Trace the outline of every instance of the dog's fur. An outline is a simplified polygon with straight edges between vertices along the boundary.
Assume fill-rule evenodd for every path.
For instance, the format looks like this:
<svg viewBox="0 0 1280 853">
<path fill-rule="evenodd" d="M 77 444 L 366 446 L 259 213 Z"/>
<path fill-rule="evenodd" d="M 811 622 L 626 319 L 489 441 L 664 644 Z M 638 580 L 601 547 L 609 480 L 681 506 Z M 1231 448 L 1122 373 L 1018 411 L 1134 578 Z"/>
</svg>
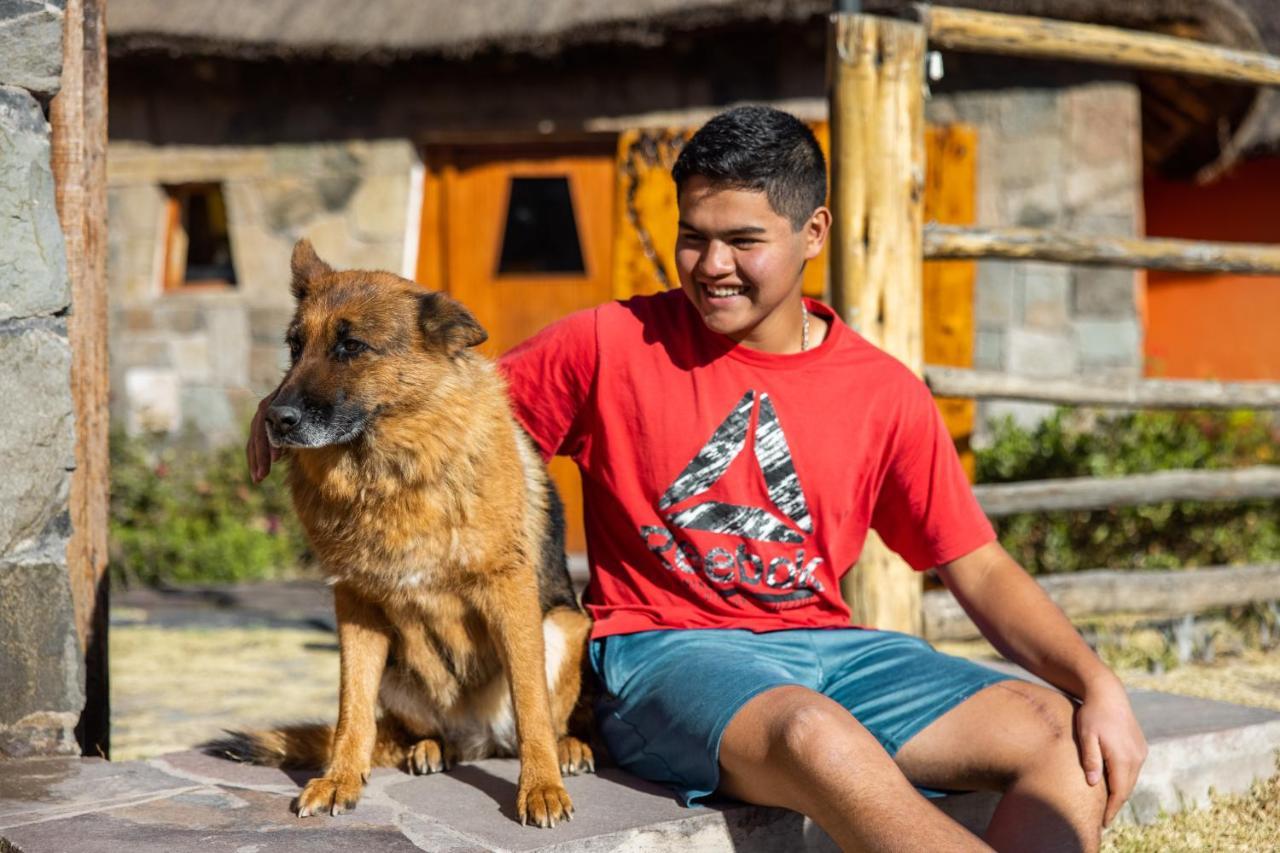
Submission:
<svg viewBox="0 0 1280 853">
<path fill-rule="evenodd" d="M 310 781 L 294 804 L 299 816 L 352 808 L 372 766 L 400 766 L 416 774 L 448 769 L 454 761 L 518 754 L 521 764 L 517 811 L 521 820 L 549 827 L 573 812 L 560 775 L 594 768 L 591 749 L 568 732 L 579 696 L 581 669 L 589 623 L 570 586 L 563 550 L 563 511 L 534 447 L 510 414 L 505 386 L 491 362 L 468 350 L 487 335 L 461 303 L 388 273 L 332 270 L 304 239 L 294 249 L 292 268 L 297 311 L 287 335 L 294 361 L 265 414 L 271 443 L 289 450 L 292 497 L 313 549 L 333 583 L 342 663 L 338 726 L 293 726 L 266 732 L 239 733 L 209 746 L 212 751 L 253 762 L 298 767 L 327 767 L 324 776 Z"/>
</svg>

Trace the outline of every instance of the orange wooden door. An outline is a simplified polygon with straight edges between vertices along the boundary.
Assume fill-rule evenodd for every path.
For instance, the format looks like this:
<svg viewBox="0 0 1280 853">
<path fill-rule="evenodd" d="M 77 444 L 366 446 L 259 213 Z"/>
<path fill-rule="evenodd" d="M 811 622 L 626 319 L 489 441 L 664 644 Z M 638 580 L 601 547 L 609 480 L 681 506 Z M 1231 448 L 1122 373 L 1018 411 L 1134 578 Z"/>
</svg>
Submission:
<svg viewBox="0 0 1280 853">
<path fill-rule="evenodd" d="M 480 351 L 494 358 L 569 313 L 607 301 L 612 295 L 612 214 L 614 175 L 614 145 L 603 144 L 450 147 L 428 150 L 418 271 L 421 283 L 445 290 L 468 306 L 490 335 Z M 584 552 L 581 485 L 575 465 L 559 457 L 549 467 L 566 506 L 568 550 Z"/>
</svg>

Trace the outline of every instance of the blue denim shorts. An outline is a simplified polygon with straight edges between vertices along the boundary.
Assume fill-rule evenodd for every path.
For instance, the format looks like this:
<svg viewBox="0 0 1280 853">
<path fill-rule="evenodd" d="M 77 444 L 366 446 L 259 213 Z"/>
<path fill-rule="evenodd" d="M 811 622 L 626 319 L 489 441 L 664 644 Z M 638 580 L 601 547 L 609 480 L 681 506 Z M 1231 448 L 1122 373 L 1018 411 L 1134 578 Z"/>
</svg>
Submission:
<svg viewBox="0 0 1280 853">
<path fill-rule="evenodd" d="M 917 732 L 979 690 L 1013 677 L 937 651 L 920 638 L 897 632 L 851 628 L 847 629 L 800 629 L 763 633 L 728 629 L 665 630 L 604 637 L 590 643 L 590 661 L 603 687 L 596 707 L 598 724 L 607 749 L 621 767 L 639 776 L 672 787 L 687 806 L 713 793 L 719 785 L 719 746 L 725 727 L 745 702 L 768 689 L 795 684 L 815 690 L 840 703 L 893 755 Z M 925 796 L 941 796 L 948 792 L 918 788 Z"/>
</svg>

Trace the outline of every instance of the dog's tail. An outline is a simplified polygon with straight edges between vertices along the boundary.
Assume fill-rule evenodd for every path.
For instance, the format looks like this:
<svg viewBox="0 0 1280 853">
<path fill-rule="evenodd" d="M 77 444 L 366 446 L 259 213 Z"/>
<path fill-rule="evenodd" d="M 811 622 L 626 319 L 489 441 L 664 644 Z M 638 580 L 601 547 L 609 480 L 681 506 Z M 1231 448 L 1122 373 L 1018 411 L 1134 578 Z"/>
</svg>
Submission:
<svg viewBox="0 0 1280 853">
<path fill-rule="evenodd" d="M 327 723 L 300 723 L 263 730 L 243 731 L 226 730 L 224 737 L 201 744 L 200 749 L 207 754 L 249 764 L 301 770 L 321 770 L 327 767 L 332 754 L 333 726 Z M 407 760 L 409 745 L 402 727 L 389 719 L 379 719 L 371 764 L 375 767 L 398 767 Z"/>
</svg>

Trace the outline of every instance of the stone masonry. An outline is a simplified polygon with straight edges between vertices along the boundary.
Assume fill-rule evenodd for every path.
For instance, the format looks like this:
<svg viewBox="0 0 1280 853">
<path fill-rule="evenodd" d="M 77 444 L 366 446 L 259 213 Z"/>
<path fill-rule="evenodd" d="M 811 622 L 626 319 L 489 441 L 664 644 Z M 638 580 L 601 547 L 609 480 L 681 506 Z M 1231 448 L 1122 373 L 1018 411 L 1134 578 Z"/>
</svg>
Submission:
<svg viewBox="0 0 1280 853">
<path fill-rule="evenodd" d="M 132 432 L 192 433 L 212 445 L 240 440 L 253 404 L 277 384 L 287 364 L 282 335 L 293 310 L 289 286 L 289 257 L 295 240 L 308 236 L 324 259 L 339 267 L 402 270 L 411 170 L 416 156 L 408 140 L 255 146 L 159 146 L 119 141 L 110 144 L 108 158 L 110 351 L 113 422 Z M 226 203 L 237 284 L 220 290 L 164 291 L 162 284 L 162 238 L 166 187 L 186 183 L 218 183 Z"/>
<path fill-rule="evenodd" d="M 79 754 L 73 731 L 84 703 L 83 673 L 66 563 L 70 474 L 74 466 L 74 415 L 70 384 L 71 355 L 66 319 L 71 303 L 63 237 L 56 213 L 46 106 L 59 87 L 63 1 L 0 0 L 0 163 L 0 397 L 8 408 L 0 424 L 0 643 L 0 759 L 43 754 Z"/>
<path fill-rule="evenodd" d="M 1130 82 L 1105 80 L 1062 88 L 1016 88 L 954 93 L 932 99 L 927 117 L 933 122 L 965 122 L 978 128 L 978 226 L 1027 226 L 1124 237 L 1142 234 L 1141 113 L 1139 91 Z M 1142 327 L 1137 308 L 1140 278 L 1131 270 L 1016 261 L 980 260 L 976 285 L 974 368 L 1034 377 L 1113 376 L 1138 378 L 1142 373 Z M 1008 415 L 1023 425 L 1034 424 L 1053 409 L 1041 404 L 989 401 L 980 405 L 978 424 Z"/>
</svg>

